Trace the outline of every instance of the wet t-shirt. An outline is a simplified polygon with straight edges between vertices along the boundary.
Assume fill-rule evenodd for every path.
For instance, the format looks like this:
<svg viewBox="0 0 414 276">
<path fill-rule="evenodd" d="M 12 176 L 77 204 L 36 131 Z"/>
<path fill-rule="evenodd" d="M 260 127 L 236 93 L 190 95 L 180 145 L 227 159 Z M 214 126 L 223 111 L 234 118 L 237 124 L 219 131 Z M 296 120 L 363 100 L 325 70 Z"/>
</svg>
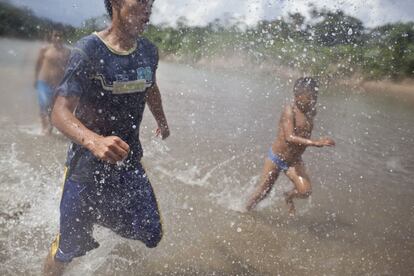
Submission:
<svg viewBox="0 0 414 276">
<path fill-rule="evenodd" d="M 134 48 L 127 52 L 117 52 L 108 45 L 95 33 L 80 40 L 74 47 L 63 79 L 57 90 L 58 95 L 68 97 L 79 97 L 79 103 L 75 111 L 75 116 L 89 129 L 102 136 L 118 136 L 130 146 L 130 153 L 124 161 L 115 165 L 99 160 L 87 149 L 73 142 L 69 147 L 67 159 L 68 177 L 75 181 L 94 181 L 115 175 L 125 170 L 135 170 L 139 163 L 143 153 L 139 137 L 139 129 L 145 107 L 147 90 L 154 85 L 158 59 L 158 52 L 156 47 L 148 40 L 144 38 L 139 38 Z"/>
</svg>

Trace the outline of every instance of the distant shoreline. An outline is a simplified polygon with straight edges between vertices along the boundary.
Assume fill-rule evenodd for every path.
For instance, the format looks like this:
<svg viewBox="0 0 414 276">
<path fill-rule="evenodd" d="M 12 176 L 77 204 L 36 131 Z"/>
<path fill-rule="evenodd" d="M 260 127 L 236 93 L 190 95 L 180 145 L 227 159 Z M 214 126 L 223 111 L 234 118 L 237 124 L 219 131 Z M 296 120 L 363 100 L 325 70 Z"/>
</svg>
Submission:
<svg viewBox="0 0 414 276">
<path fill-rule="evenodd" d="M 356 74 L 354 76 L 341 78 L 326 78 L 326 83 L 333 86 L 338 85 L 350 87 L 355 90 L 368 93 L 380 93 L 390 95 L 401 100 L 409 100 L 414 102 L 414 79 L 405 79 L 400 81 L 382 80 L 367 80 Z M 183 59 L 174 55 L 163 56 L 162 59 L 169 62 L 184 63 L 189 63 L 198 67 L 212 69 L 235 70 L 245 70 L 252 67 L 252 63 L 246 58 L 235 56 L 231 56 L 220 58 L 214 58 L 210 59 L 204 58 L 194 63 Z M 260 72 L 276 75 L 282 79 L 294 79 L 307 74 L 295 69 L 270 63 L 263 63 L 261 64 L 253 64 L 254 69 Z"/>
<path fill-rule="evenodd" d="M 388 80 L 370 81 L 363 81 L 360 85 L 361 88 L 370 93 L 373 92 L 381 92 L 389 94 L 394 94 L 414 101 L 414 80 L 410 79 L 408 79 L 398 82 L 393 82 Z"/>
</svg>

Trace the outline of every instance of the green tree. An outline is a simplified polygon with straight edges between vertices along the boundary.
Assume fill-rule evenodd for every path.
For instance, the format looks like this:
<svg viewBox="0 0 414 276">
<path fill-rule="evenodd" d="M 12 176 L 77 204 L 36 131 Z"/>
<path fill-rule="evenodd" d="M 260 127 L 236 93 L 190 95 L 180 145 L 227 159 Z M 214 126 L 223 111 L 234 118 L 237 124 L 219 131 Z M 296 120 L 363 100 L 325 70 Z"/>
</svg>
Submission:
<svg viewBox="0 0 414 276">
<path fill-rule="evenodd" d="M 389 24 L 375 28 L 370 33 L 372 38 L 365 54 L 365 62 L 364 66 L 367 76 L 374 78 L 389 77 L 393 79 L 400 79 L 404 77 L 414 77 L 414 23 L 398 23 L 394 24 Z"/>
<path fill-rule="evenodd" d="M 345 15 L 343 11 L 338 10 L 333 12 L 324 10 L 319 12 L 313 12 L 313 15 L 322 20 L 314 25 L 312 27 L 315 37 L 316 42 L 317 42 L 324 46 L 331 46 L 343 44 L 360 44 L 362 41 L 362 36 L 364 29 L 363 23 L 358 19 L 351 16 Z"/>
</svg>

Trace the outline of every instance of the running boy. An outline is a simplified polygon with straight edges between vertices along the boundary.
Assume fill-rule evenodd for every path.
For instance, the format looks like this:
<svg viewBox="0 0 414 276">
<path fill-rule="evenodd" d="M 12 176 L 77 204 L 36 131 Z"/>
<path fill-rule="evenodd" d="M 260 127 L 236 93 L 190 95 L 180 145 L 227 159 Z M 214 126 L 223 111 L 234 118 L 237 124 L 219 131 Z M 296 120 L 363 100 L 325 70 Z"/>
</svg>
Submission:
<svg viewBox="0 0 414 276">
<path fill-rule="evenodd" d="M 112 21 L 111 25 L 103 31 L 89 35 L 80 40 L 74 48 L 62 82 L 57 89 L 57 96 L 52 115 L 52 122 L 61 132 L 73 141 L 68 151 L 66 176 L 60 206 L 60 231 L 52 246 L 45 263 L 44 271 L 46 275 L 61 275 L 65 264 L 99 246 L 92 234 L 94 223 L 108 228 L 123 237 L 141 241 L 149 248 L 156 247 L 162 238 L 162 229 L 159 209 L 151 184 L 140 162 L 143 153 L 139 137 L 139 131 L 145 105 L 148 105 L 158 125 L 157 133 L 164 139 L 169 136 L 169 130 L 155 76 L 158 63 L 158 52 L 156 46 L 141 36 L 150 16 L 153 0 L 104 0 Z"/>
<path fill-rule="evenodd" d="M 316 140 L 310 140 L 313 124 L 313 120 L 316 114 L 316 105 L 318 90 L 318 85 L 314 79 L 308 77 L 298 79 L 294 86 L 294 102 L 284 108 L 279 124 L 279 129 L 278 134 L 273 144 L 268 153 L 268 157 L 265 161 L 261 182 L 249 199 L 247 205 L 247 210 L 254 208 L 269 192 L 281 172 L 284 172 L 289 179 L 293 182 L 294 188 L 290 191 L 284 194 L 290 215 L 295 215 L 295 208 L 293 199 L 298 198 L 306 198 L 310 196 L 311 192 L 311 183 L 309 177 L 306 172 L 304 163 L 301 157 L 307 147 L 312 146 L 318 147 L 329 146 L 334 146 L 335 142 L 329 138 L 323 138 Z"/>
<path fill-rule="evenodd" d="M 52 130 L 52 126 L 50 122 L 50 114 L 53 102 L 54 94 L 54 90 L 61 80 L 62 80 L 65 69 L 65 67 L 69 57 L 70 51 L 62 42 L 62 33 L 57 30 L 54 30 L 51 35 L 50 40 L 51 44 L 44 47 L 40 50 L 35 69 L 35 87 L 37 91 L 40 110 L 40 116 L 42 127 L 42 134 L 49 135 Z"/>
</svg>

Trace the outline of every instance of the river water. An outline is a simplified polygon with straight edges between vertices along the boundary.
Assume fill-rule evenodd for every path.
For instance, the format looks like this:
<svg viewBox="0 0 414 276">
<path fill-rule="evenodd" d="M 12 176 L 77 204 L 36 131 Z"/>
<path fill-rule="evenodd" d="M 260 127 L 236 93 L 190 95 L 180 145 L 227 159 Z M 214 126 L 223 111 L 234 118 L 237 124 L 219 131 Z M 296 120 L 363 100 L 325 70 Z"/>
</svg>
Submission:
<svg viewBox="0 0 414 276">
<path fill-rule="evenodd" d="M 147 249 L 139 242 L 120 238 L 107 229 L 95 228 L 95 234 L 102 247 L 75 261 L 67 268 L 67 275 L 414 275 L 414 104 L 384 95 L 365 94 L 343 88 L 322 89 L 313 137 L 330 135 L 338 142 L 335 148 L 308 149 L 304 156 L 313 185 L 313 197 L 297 203 L 298 215 L 293 219 L 288 217 L 282 195 L 291 185 L 284 175 L 279 179 L 268 199 L 262 202 L 256 211 L 249 213 L 240 212 L 248 194 L 257 182 L 264 157 L 274 137 L 281 107 L 291 98 L 291 84 L 275 75 L 261 74 L 247 69 L 243 72 L 199 69 L 184 65 L 160 63 L 158 80 L 172 133 L 168 141 L 161 141 L 153 136 L 155 124 L 147 109 L 140 133 L 145 152 L 143 161 L 155 189 L 163 218 L 165 236 L 157 249 Z M 51 241 L 58 230 L 58 210 L 67 140 L 58 134 L 46 138 L 40 135 L 36 96 L 33 86 L 34 63 L 40 44 L 7 39 L 0 39 L 0 251 L 0 275 L 39 275 L 42 263 Z"/>
</svg>

